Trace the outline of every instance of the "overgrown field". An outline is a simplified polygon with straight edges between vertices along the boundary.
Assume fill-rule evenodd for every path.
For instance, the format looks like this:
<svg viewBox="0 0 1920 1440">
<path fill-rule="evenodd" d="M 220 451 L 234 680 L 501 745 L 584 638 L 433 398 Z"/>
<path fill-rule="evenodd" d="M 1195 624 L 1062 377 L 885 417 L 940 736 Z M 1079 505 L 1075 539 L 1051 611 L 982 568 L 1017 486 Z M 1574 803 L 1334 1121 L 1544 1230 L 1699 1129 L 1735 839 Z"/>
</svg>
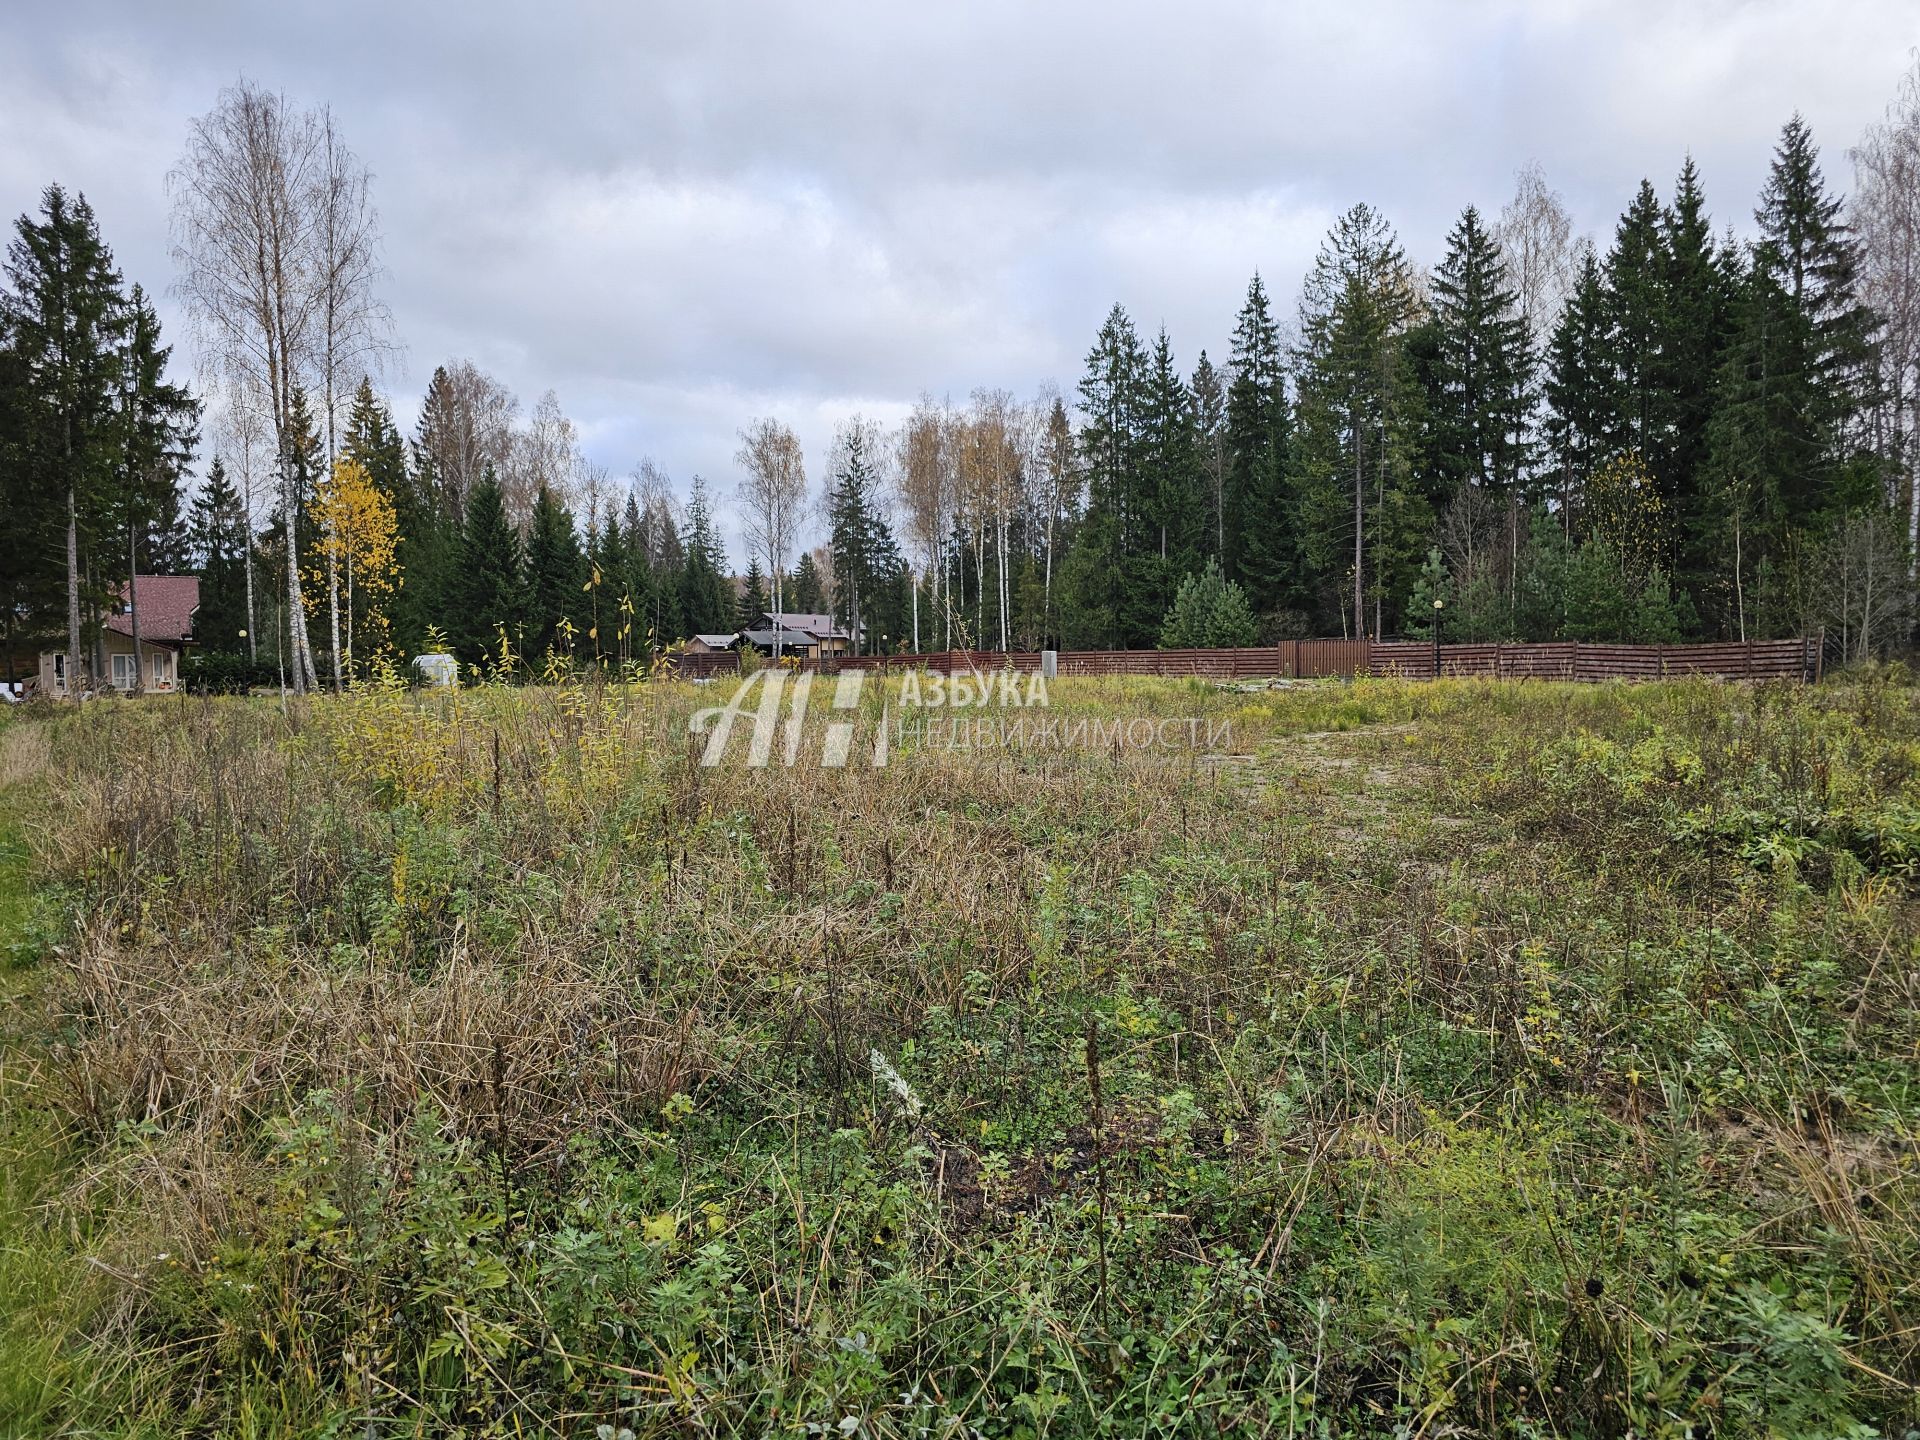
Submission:
<svg viewBox="0 0 1920 1440">
<path fill-rule="evenodd" d="M 888 766 L 746 765 L 744 737 L 711 769 L 687 719 L 714 689 L 661 685 L 364 694 L 303 705 L 169 699 L 0 718 L 0 900 L 6 1048 L 0 1079 L 0 1429 L 21 1435 L 1566 1436 L 1908 1436 L 1920 1381 L 1920 695 L 1884 678 L 1804 687 L 1335 683 L 1253 694 L 1158 680 L 1056 682 L 1051 716 L 1230 720 L 1218 748 L 896 746 Z"/>
</svg>

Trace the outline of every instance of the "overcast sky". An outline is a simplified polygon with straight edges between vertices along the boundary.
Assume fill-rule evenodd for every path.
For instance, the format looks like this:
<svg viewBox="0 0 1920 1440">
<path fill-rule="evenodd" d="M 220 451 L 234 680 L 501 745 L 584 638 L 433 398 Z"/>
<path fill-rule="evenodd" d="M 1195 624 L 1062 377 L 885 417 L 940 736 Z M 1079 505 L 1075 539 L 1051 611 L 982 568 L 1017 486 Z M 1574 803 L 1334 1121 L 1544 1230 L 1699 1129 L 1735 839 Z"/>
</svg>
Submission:
<svg viewBox="0 0 1920 1440">
<path fill-rule="evenodd" d="M 580 426 L 587 455 L 621 477 L 650 454 L 684 487 L 696 470 L 730 496 L 736 431 L 751 416 L 774 413 L 796 426 L 816 481 L 835 421 L 855 411 L 895 421 L 923 390 L 961 400 L 976 386 L 1072 388 L 1102 314 L 1118 299 L 1146 333 L 1165 323 L 1183 368 L 1203 349 L 1222 359 L 1233 314 L 1255 268 L 1290 318 L 1303 272 L 1334 215 L 1362 198 L 1387 213 L 1414 259 L 1430 265 L 1464 204 L 1497 213 L 1530 158 L 1602 244 L 1642 175 L 1666 193 L 1686 152 L 1698 160 L 1717 227 L 1745 231 L 1778 127 L 1797 108 L 1810 120 L 1832 184 L 1851 184 L 1846 150 L 1889 100 L 1920 36 L 1915 0 L 1707 3 L 1123 3 L 556 5 L 24 3 L 8 0 L 0 24 L 0 212 L 18 215 L 54 180 L 87 193 L 125 274 L 163 297 L 172 283 L 165 179 L 194 117 L 241 73 L 304 104 L 330 102 L 348 141 L 372 168 L 400 358 L 381 381 L 407 429 L 435 364 L 468 356 L 531 404 L 549 387 Z M 161 312 L 184 353 L 186 331 L 169 296 Z"/>
</svg>

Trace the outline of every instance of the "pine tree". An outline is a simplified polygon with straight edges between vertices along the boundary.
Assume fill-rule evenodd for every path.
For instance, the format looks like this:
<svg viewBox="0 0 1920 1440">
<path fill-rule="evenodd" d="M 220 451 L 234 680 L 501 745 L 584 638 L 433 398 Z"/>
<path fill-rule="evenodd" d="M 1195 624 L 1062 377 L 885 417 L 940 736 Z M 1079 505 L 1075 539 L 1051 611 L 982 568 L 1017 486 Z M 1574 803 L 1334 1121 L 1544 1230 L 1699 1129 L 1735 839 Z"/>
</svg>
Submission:
<svg viewBox="0 0 1920 1440">
<path fill-rule="evenodd" d="M 1253 645 L 1257 639 L 1257 622 L 1241 587 L 1225 579 L 1217 563 L 1209 560 L 1202 570 L 1183 577 L 1162 625 L 1159 638 L 1160 648 L 1239 648 Z"/>
<path fill-rule="evenodd" d="M 1440 468 L 1447 481 L 1443 501 L 1462 483 L 1472 483 L 1500 496 L 1516 492 L 1526 468 L 1526 434 L 1531 402 L 1532 361 L 1528 333 L 1498 245 L 1481 223 L 1477 210 L 1469 205 L 1447 239 L 1447 251 L 1432 281 L 1432 310 L 1437 345 L 1432 423 Z"/>
<path fill-rule="evenodd" d="M 1447 611 L 1454 603 L 1451 578 L 1440 549 L 1436 546 L 1430 548 L 1420 570 L 1408 604 L 1404 629 L 1409 638 L 1433 639 L 1436 624 L 1440 626 L 1442 635 L 1446 634 Z"/>
<path fill-rule="evenodd" d="M 588 627 L 581 623 L 581 588 L 587 578 L 582 551 L 571 511 L 542 483 L 536 494 L 526 543 L 524 576 L 523 651 L 536 664 L 550 652 L 571 652 Z"/>
<path fill-rule="evenodd" d="M 457 657 L 468 666 L 482 665 L 498 653 L 498 635 L 503 628 L 510 637 L 521 628 L 523 595 L 521 543 L 506 513 L 501 488 L 490 465 L 467 498 L 463 521 L 458 540 L 455 564 L 447 584 L 447 607 L 441 623 Z"/>
</svg>

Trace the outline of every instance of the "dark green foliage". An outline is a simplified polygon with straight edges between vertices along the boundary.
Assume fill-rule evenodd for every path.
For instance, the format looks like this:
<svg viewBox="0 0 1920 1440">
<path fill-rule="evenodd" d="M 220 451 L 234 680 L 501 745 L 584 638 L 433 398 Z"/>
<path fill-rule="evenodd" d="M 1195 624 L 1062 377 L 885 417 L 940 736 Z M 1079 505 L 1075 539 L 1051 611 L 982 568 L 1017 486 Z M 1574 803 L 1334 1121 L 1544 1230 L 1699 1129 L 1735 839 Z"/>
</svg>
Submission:
<svg viewBox="0 0 1920 1440">
<path fill-rule="evenodd" d="M 1423 563 L 1408 603 L 1405 633 L 1412 638 L 1431 639 L 1438 624 L 1443 639 L 1464 639 L 1465 635 L 1449 636 L 1447 625 L 1458 616 L 1446 613 L 1455 603 L 1451 579 L 1439 547 L 1431 547 Z"/>
<path fill-rule="evenodd" d="M 1690 591 L 1710 587 L 1716 566 L 1708 458 L 1717 379 L 1727 343 L 1736 259 L 1722 253 L 1712 242 L 1697 172 L 1690 157 L 1679 175 L 1674 201 L 1663 217 L 1665 260 L 1662 327 L 1655 375 L 1667 424 L 1663 444 L 1648 460 L 1676 530 L 1675 573 Z"/>
<path fill-rule="evenodd" d="M 522 652 L 536 664 L 550 652 L 574 653 L 576 646 L 586 642 L 590 621 L 583 623 L 583 589 L 589 574 L 570 510 L 543 484 L 536 494 L 525 550 Z"/>
<path fill-rule="evenodd" d="M 256 688 L 278 688 L 279 673 L 275 665 L 265 660 L 255 660 L 230 648 L 190 652 L 181 663 L 180 672 L 183 690 L 195 695 L 244 695 Z"/>
<path fill-rule="evenodd" d="M 457 659 L 472 667 L 498 657 L 501 631 L 511 639 L 523 624 L 524 593 L 521 542 L 506 514 L 499 484 L 490 466 L 468 496 L 452 574 L 448 578 L 444 632 Z"/>
<path fill-rule="evenodd" d="M 1191 387 L 1197 467 L 1201 496 L 1202 522 L 1199 546 L 1200 554 L 1225 562 L 1227 513 L 1225 504 L 1230 460 L 1226 376 L 1212 364 L 1204 350 L 1200 354 L 1193 373 Z"/>
<path fill-rule="evenodd" d="M 1139 578 L 1147 592 L 1137 598 L 1136 608 L 1149 605 L 1164 614 L 1181 578 L 1199 568 L 1207 519 L 1197 426 L 1192 394 L 1176 365 L 1165 329 L 1159 333 L 1142 382 L 1140 428 L 1139 537 L 1149 548 L 1148 564 L 1140 567 Z"/>
<path fill-rule="evenodd" d="M 1208 560 L 1203 570 L 1182 579 L 1173 603 L 1164 620 L 1160 638 L 1161 649 L 1249 647 L 1258 641 L 1258 626 L 1252 610 L 1241 587 L 1225 579 L 1216 561 Z"/>
<path fill-rule="evenodd" d="M 1158 536 L 1151 500 L 1154 482 L 1144 445 L 1147 358 L 1126 310 L 1116 303 L 1110 311 L 1089 354 L 1079 391 L 1084 423 L 1077 440 L 1088 493 L 1087 514 L 1077 529 L 1063 579 L 1062 627 L 1070 645 L 1116 649 L 1142 648 L 1156 636 L 1160 617 L 1143 600 L 1154 591 Z"/>
<path fill-rule="evenodd" d="M 1612 397 L 1610 408 L 1619 428 L 1610 438 L 1613 448 L 1638 450 L 1651 466 L 1667 450 L 1666 397 L 1661 387 L 1661 348 L 1665 327 L 1665 281 L 1668 265 L 1661 207 L 1651 184 L 1643 179 L 1631 205 L 1623 215 L 1602 268 L 1603 308 Z"/>
<path fill-rule="evenodd" d="M 1432 280 L 1432 313 L 1436 344 L 1434 372 L 1436 388 L 1429 402 L 1435 461 L 1445 479 L 1443 487 L 1429 498 L 1443 504 L 1461 484 L 1471 483 L 1502 496 L 1516 489 L 1527 467 L 1526 432 L 1531 402 L 1532 366 L 1530 339 L 1498 247 L 1470 205 L 1448 237 L 1446 253 Z"/>
<path fill-rule="evenodd" d="M 1256 611 L 1264 612 L 1296 599 L 1299 552 L 1287 501 L 1290 429 L 1283 353 L 1262 280 L 1254 275 L 1233 331 L 1224 413 L 1223 541 L 1222 564 L 1228 578 L 1245 583 Z"/>
<path fill-rule="evenodd" d="M 792 574 L 781 588 L 783 609 L 787 613 L 826 613 L 826 595 L 820 569 L 811 552 L 803 552 L 798 560 Z"/>
<path fill-rule="evenodd" d="M 892 591 L 902 564 L 899 548 L 881 512 L 882 499 L 875 457 L 870 454 L 871 435 L 858 423 L 847 429 L 835 473 L 828 477 L 828 543 L 834 578 L 833 615 L 855 640 L 856 650 L 875 651 L 883 629 L 899 634 L 897 606 Z M 806 609 L 795 600 L 793 609 Z M 796 575 L 794 593 L 798 593 L 799 580 Z"/>
<path fill-rule="evenodd" d="M 687 524 L 678 545 L 684 557 L 678 567 L 679 615 L 660 632 L 663 638 L 679 638 L 698 633 L 721 633 L 733 629 L 734 600 L 724 566 L 724 557 L 719 535 L 713 524 L 704 481 L 697 475 L 693 481 Z"/>
<path fill-rule="evenodd" d="M 735 613 L 735 628 L 744 629 L 757 624 L 760 617 L 768 612 L 770 604 L 764 577 L 757 557 L 750 557 Z"/>
<path fill-rule="evenodd" d="M 189 564 L 187 531 L 181 511 L 182 477 L 197 444 L 199 405 L 186 388 L 166 378 L 172 348 L 161 343 L 159 319 L 142 288 L 136 283 L 127 300 L 118 403 L 119 478 L 116 487 L 116 530 L 141 574 L 180 574 Z"/>
<path fill-rule="evenodd" d="M 49 637 L 72 628 L 63 604 L 57 612 L 51 597 L 70 591 L 80 605 L 84 630 L 96 630 L 99 611 L 110 593 L 109 577 L 121 574 L 113 520 L 116 480 L 125 455 L 116 419 L 124 375 L 121 352 L 128 326 L 120 279 L 87 201 L 53 185 L 43 193 L 40 217 L 20 216 L 7 252 L 0 310 L 8 345 L 18 361 L 12 393 L 25 410 L 11 422 L 14 459 L 24 467 L 22 537 L 45 548 L 20 556 L 14 587 L 38 602 L 35 629 Z M 69 528 L 74 531 L 78 554 L 72 566 L 64 549 Z"/>
<path fill-rule="evenodd" d="M 1344 214 L 1324 243 L 1303 292 L 1296 368 L 1299 424 L 1295 516 L 1300 537 L 1299 600 L 1332 633 L 1362 634 L 1390 628 L 1426 547 L 1431 516 L 1411 470 L 1426 408 L 1415 381 L 1405 343 L 1424 318 L 1420 297 L 1400 243 L 1384 217 L 1363 203 Z"/>
<path fill-rule="evenodd" d="M 249 649 L 241 633 L 248 628 L 245 567 L 249 538 L 240 496 L 230 482 L 222 459 L 215 457 L 191 509 L 190 534 L 194 563 L 200 577 L 199 608 L 194 621 L 195 642 L 211 651 L 245 653 Z"/>
<path fill-rule="evenodd" d="M 1590 247 L 1583 255 L 1577 280 L 1552 335 L 1545 390 L 1550 409 L 1545 428 L 1552 447 L 1552 465 L 1547 488 L 1557 492 L 1560 504 L 1570 507 L 1582 491 L 1587 477 L 1612 451 L 1621 430 L 1613 390 L 1606 310 L 1607 303 L 1598 262 Z"/>
</svg>

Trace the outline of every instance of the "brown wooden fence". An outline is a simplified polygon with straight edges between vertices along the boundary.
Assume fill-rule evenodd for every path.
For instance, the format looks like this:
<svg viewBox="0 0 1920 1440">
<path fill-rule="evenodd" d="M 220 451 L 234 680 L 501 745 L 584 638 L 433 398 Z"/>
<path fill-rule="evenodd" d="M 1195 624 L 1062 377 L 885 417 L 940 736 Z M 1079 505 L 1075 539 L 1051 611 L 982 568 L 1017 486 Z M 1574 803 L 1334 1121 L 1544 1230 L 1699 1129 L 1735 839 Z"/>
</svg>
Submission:
<svg viewBox="0 0 1920 1440">
<path fill-rule="evenodd" d="M 1817 636 L 1784 640 L 1677 645 L 1638 645 L 1559 642 L 1532 644 L 1450 644 L 1440 646 L 1440 673 L 1447 676 L 1584 681 L 1706 675 L 1730 679 L 1819 678 L 1822 647 Z M 1433 678 L 1435 651 L 1430 642 L 1312 639 L 1251 648 L 1118 651 L 1060 651 L 1057 661 L 1060 676 L 1138 675 L 1226 680 L 1242 678 L 1311 678 L 1360 675 Z M 804 662 L 803 668 L 820 671 L 924 669 L 950 675 L 1011 669 L 1024 673 L 1040 668 L 1040 653 L 953 650 L 889 656 L 844 656 Z M 732 652 L 680 654 L 672 664 L 679 676 L 696 679 L 739 673 L 739 656 Z"/>
<path fill-rule="evenodd" d="M 1658 679 L 1672 676 L 1705 675 L 1731 679 L 1819 678 L 1822 663 L 1820 638 L 1810 636 L 1785 640 L 1661 645 L 1560 642 L 1525 644 L 1441 645 L 1439 655 L 1441 675 L 1531 678 L 1592 682 L 1620 679 Z M 1372 642 L 1368 668 L 1372 676 L 1433 677 L 1435 651 L 1430 642 Z"/>
</svg>

